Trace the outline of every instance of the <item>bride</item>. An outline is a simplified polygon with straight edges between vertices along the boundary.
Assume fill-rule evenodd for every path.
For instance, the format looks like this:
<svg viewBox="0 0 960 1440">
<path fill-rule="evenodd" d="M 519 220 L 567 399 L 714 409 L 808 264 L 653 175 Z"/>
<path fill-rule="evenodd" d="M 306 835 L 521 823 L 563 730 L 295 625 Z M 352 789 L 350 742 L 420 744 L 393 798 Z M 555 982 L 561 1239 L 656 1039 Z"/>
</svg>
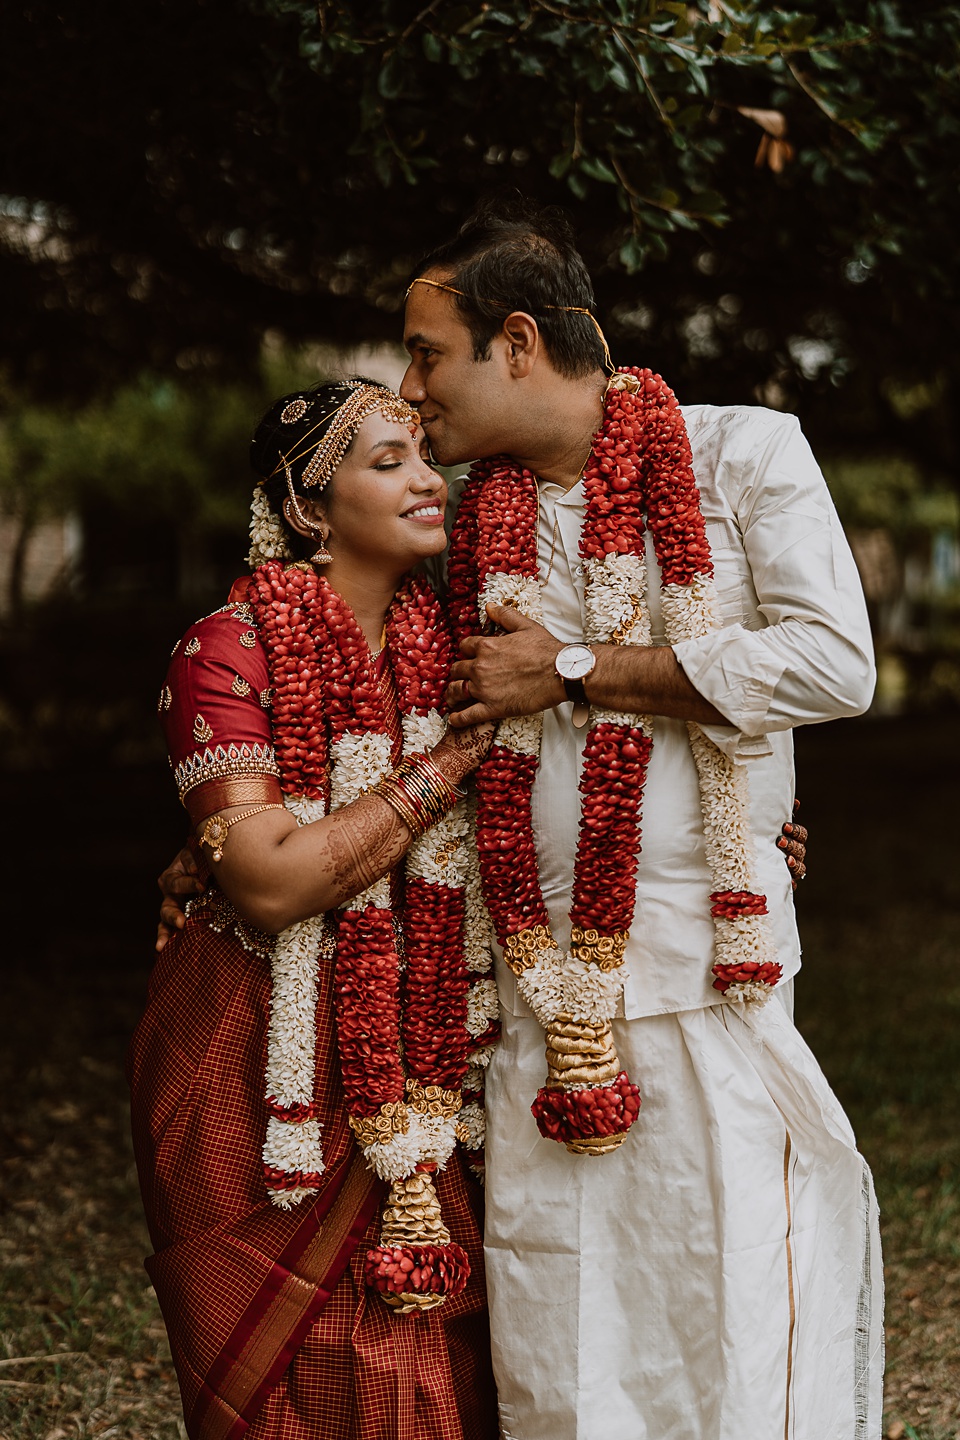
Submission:
<svg viewBox="0 0 960 1440">
<path fill-rule="evenodd" d="M 497 1434 L 495 1391 L 490 1371 L 476 1187 L 466 1162 L 479 1143 L 479 1065 L 494 1034 L 480 991 L 491 982 L 467 970 L 463 937 L 468 870 L 462 782 L 487 752 L 493 727 L 449 731 L 441 713 L 452 647 L 436 595 L 411 569 L 444 549 L 445 480 L 424 460 L 417 415 L 392 392 L 372 382 L 351 381 L 284 396 L 271 407 L 254 436 L 253 577 L 237 583 L 225 608 L 193 625 L 175 647 L 159 704 L 173 773 L 192 824 L 204 888 L 157 963 L 129 1060 L 137 1163 L 155 1254 L 146 1262 L 166 1320 L 191 1440 L 390 1436 L 392 1440 L 484 1440 Z"/>
</svg>

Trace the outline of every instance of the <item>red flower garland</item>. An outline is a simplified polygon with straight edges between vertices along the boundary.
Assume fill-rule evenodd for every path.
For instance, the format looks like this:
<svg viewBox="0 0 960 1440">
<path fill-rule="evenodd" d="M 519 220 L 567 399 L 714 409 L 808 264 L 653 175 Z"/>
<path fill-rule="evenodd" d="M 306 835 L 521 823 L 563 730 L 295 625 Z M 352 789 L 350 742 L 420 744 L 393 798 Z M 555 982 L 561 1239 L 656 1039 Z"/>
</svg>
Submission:
<svg viewBox="0 0 960 1440">
<path fill-rule="evenodd" d="M 345 1099 L 350 1116 L 359 1120 L 376 1115 L 383 1105 L 404 1101 L 407 1074 L 421 1085 L 455 1090 L 462 1080 L 474 1042 L 466 1030 L 468 975 L 462 958 L 463 896 L 452 888 L 415 879 L 408 885 L 403 921 L 406 966 L 402 984 L 392 909 L 344 907 L 338 924 L 336 1001 L 338 1042 Z M 347 733 L 386 733 L 384 704 L 369 647 L 352 611 L 325 579 L 300 567 L 270 562 L 253 573 L 249 596 L 263 637 L 273 687 L 274 742 L 285 794 L 330 798 L 328 762 L 332 746 Z M 451 646 L 437 598 L 425 584 L 412 578 L 396 597 L 387 620 L 387 641 L 402 713 L 426 713 L 440 705 L 451 659 Z M 388 1258 L 375 1249 L 367 1257 L 367 1279 L 378 1290 L 429 1295 L 459 1293 L 469 1274 L 469 1261 L 459 1245 L 391 1248 Z M 316 1117 L 314 1105 L 283 1106 L 268 1098 L 270 1113 L 297 1122 Z M 268 1184 L 279 1189 L 319 1182 L 319 1176 L 289 1175 L 269 1167 Z"/>
<path fill-rule="evenodd" d="M 562 1143 L 625 1133 L 637 1118 L 640 1108 L 639 1088 L 630 1082 L 626 1072 L 621 1072 L 611 1086 L 599 1085 L 580 1090 L 568 1090 L 544 1087 L 539 1091 L 533 1109 L 541 1134 Z"/>
<path fill-rule="evenodd" d="M 394 1247 L 380 1246 L 368 1253 L 365 1274 L 366 1283 L 382 1294 L 402 1295 L 412 1293 L 447 1296 L 460 1294 L 470 1275 L 469 1260 L 460 1246 L 449 1244 L 444 1246 L 434 1245 Z"/>
</svg>

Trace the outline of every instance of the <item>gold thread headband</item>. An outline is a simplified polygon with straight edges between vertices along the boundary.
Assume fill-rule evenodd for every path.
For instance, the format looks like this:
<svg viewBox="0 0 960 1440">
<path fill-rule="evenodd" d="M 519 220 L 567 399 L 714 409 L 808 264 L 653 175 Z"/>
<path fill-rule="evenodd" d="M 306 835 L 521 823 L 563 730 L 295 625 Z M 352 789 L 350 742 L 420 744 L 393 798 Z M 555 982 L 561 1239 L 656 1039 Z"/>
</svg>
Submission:
<svg viewBox="0 0 960 1440">
<path fill-rule="evenodd" d="M 357 428 L 371 415 L 379 411 L 385 418 L 408 426 L 413 434 L 419 423 L 419 415 L 399 396 L 384 386 L 357 383 L 351 385 L 352 392 L 344 402 L 323 416 L 300 438 L 299 447 L 292 453 L 282 455 L 271 476 L 285 470 L 288 487 L 293 498 L 291 466 L 314 450 L 304 470 L 300 481 L 305 488 L 324 487 L 343 459 Z M 317 446 L 302 444 L 332 417 L 332 422 Z"/>
<path fill-rule="evenodd" d="M 612 375 L 615 369 L 605 336 L 598 321 L 589 308 L 575 306 L 543 305 L 540 309 L 582 314 L 588 316 L 596 331 L 603 348 L 606 368 Z M 444 283 L 431 280 L 424 277 L 416 277 L 407 288 L 405 298 L 409 297 L 410 292 L 415 284 L 420 283 L 455 294 L 468 299 L 473 299 L 466 292 Z M 501 304 L 502 302 L 486 301 L 491 304 Z"/>
</svg>

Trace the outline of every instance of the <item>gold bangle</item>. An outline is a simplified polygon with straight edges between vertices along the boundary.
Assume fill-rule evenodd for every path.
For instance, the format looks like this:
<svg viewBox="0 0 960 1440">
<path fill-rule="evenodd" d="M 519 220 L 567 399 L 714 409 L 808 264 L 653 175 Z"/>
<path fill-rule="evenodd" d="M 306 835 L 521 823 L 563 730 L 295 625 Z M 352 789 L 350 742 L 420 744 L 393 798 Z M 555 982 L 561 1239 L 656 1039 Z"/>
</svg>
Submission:
<svg viewBox="0 0 960 1440">
<path fill-rule="evenodd" d="M 428 827 L 422 824 L 405 797 L 399 790 L 399 787 L 391 786 L 385 779 L 375 787 L 371 793 L 375 793 L 390 806 L 411 832 L 414 839 L 419 838 Z"/>
<path fill-rule="evenodd" d="M 265 811 L 286 808 L 282 803 L 260 804 L 226 820 L 218 813 L 207 820 L 199 837 L 200 843 L 208 846 L 211 851 L 211 857 L 214 862 L 218 862 L 222 859 L 223 849 L 230 827 L 239 822 L 254 815 Z"/>
<path fill-rule="evenodd" d="M 391 806 L 411 831 L 414 838 L 418 838 L 441 819 L 458 799 L 460 793 L 422 751 L 405 757 L 394 771 L 373 787 L 371 793 L 377 794 Z"/>
<path fill-rule="evenodd" d="M 440 787 L 449 791 L 453 797 L 453 801 L 466 798 L 467 790 L 449 779 L 434 761 L 430 752 L 424 753 L 423 762 L 425 767 L 435 778 Z"/>
</svg>

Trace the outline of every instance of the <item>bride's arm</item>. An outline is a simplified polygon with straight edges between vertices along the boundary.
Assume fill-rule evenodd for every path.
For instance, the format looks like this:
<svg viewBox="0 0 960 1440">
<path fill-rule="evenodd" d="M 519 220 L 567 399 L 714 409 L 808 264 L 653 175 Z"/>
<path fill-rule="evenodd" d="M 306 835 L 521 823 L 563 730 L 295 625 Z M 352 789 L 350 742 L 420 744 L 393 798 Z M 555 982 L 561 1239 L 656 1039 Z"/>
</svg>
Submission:
<svg viewBox="0 0 960 1440">
<path fill-rule="evenodd" d="M 229 824 L 219 847 L 200 845 L 207 867 L 239 912 L 260 929 L 276 933 L 297 921 L 330 909 L 366 889 L 397 864 L 413 841 L 412 831 L 397 809 L 373 791 L 321 820 L 298 826 L 295 817 L 282 807 L 269 713 L 272 702 L 265 653 L 244 607 L 233 606 L 194 625 L 175 648 L 160 699 L 160 714 L 174 776 L 199 841 L 213 816 Z M 442 776 L 434 782 L 442 792 L 444 779 L 454 788 L 474 769 L 490 745 L 493 727 L 447 733 L 430 756 Z M 182 869 L 177 880 L 176 865 L 160 879 L 165 898 L 159 942 L 178 925 L 164 881 L 171 879 L 182 894 L 203 887 Z"/>
<path fill-rule="evenodd" d="M 275 934 L 298 921 L 333 908 L 369 887 L 398 864 L 415 837 L 407 823 L 384 797 L 372 791 L 322 819 L 299 827 L 290 812 L 279 809 L 265 810 L 231 826 L 225 838 L 220 862 L 211 861 L 211 846 L 203 847 L 218 883 L 239 912 L 259 929 Z M 451 786 L 456 787 L 474 769 L 488 749 L 494 727 L 483 727 L 474 731 L 449 731 L 429 756 Z M 226 822 L 251 807 L 237 806 L 216 811 Z M 196 826 L 197 837 L 202 840 L 207 819 Z"/>
</svg>

